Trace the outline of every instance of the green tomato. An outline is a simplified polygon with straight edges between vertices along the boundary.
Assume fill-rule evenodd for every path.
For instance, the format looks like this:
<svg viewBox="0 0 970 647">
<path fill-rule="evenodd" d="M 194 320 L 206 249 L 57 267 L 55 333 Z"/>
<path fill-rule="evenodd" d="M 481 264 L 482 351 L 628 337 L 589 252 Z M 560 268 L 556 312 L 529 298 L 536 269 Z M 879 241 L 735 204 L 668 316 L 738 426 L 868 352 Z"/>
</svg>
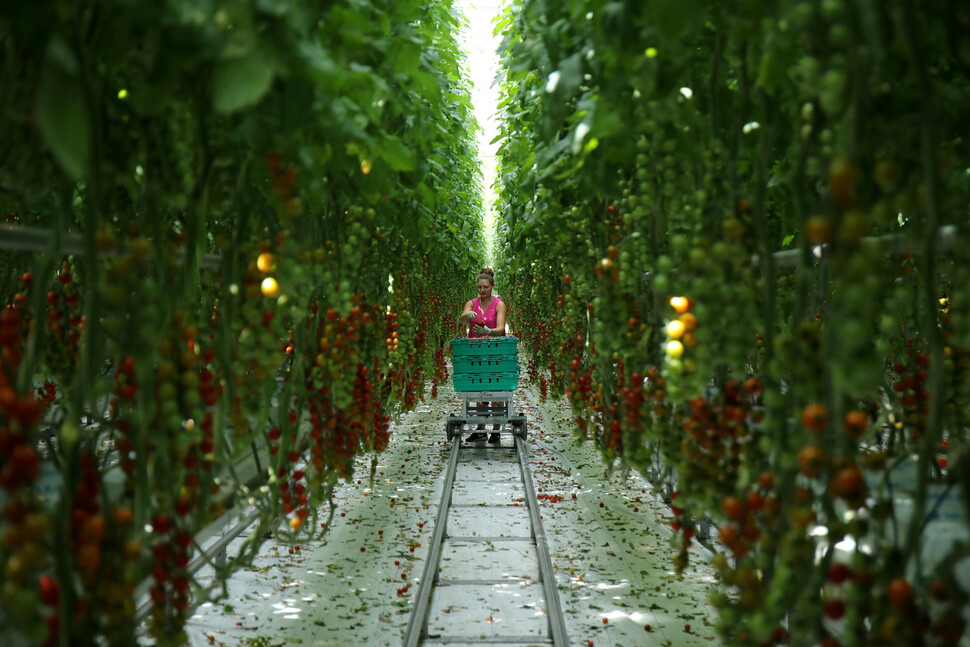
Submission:
<svg viewBox="0 0 970 647">
<path fill-rule="evenodd" d="M 708 256 L 707 251 L 698 246 L 694 246 L 690 250 L 688 257 L 689 262 L 691 266 L 696 269 L 700 269 L 704 268 L 708 261 Z"/>
<path fill-rule="evenodd" d="M 806 28 L 814 17 L 814 8 L 810 2 L 801 2 L 792 7 L 788 14 L 788 20 L 792 28 L 799 31 Z"/>
<path fill-rule="evenodd" d="M 805 92 L 812 93 L 815 89 L 818 82 L 821 66 L 817 58 L 810 56 L 804 56 L 797 61 L 790 72 L 792 78 Z"/>
<path fill-rule="evenodd" d="M 861 319 L 854 318 L 844 321 L 840 329 L 840 343 L 849 349 L 856 351 L 861 347 L 866 346 L 869 338 L 868 328 Z M 848 292 L 845 297 L 848 298 Z"/>
<path fill-rule="evenodd" d="M 844 107 L 845 90 L 847 83 L 847 78 L 845 72 L 839 69 L 830 69 L 823 74 L 821 81 L 821 86 L 819 92 L 819 102 L 824 111 L 829 115 L 833 115 L 839 113 Z"/>
<path fill-rule="evenodd" d="M 823 0 L 821 7 L 822 17 L 827 21 L 833 21 L 842 18 L 844 14 L 845 6 L 843 0 Z"/>
<path fill-rule="evenodd" d="M 894 316 L 890 314 L 883 314 L 879 320 L 879 332 L 881 338 L 889 338 L 898 334 L 899 330 L 899 320 Z"/>
<path fill-rule="evenodd" d="M 102 328 L 108 333 L 115 336 L 119 336 L 124 330 L 124 318 L 119 314 L 112 314 L 104 317 L 101 321 Z"/>
<path fill-rule="evenodd" d="M 712 245 L 712 249 L 711 251 L 713 259 L 722 262 L 730 260 L 733 255 L 732 246 L 725 241 L 719 240 Z"/>
<path fill-rule="evenodd" d="M 843 46 L 849 43 L 850 41 L 851 34 L 847 26 L 843 24 L 834 24 L 829 28 L 828 39 L 831 45 Z"/>
<path fill-rule="evenodd" d="M 671 251 L 677 254 L 682 254 L 686 252 L 690 245 L 690 241 L 686 235 L 682 234 L 676 234 L 670 237 L 670 245 Z"/>
</svg>

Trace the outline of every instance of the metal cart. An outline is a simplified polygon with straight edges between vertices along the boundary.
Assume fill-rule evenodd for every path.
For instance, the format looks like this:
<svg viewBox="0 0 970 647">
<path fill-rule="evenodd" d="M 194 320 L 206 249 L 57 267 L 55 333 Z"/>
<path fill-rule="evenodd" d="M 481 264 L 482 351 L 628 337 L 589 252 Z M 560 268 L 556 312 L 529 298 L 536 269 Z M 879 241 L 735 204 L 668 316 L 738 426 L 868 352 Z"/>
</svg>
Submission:
<svg viewBox="0 0 970 647">
<path fill-rule="evenodd" d="M 446 425 L 447 440 L 461 435 L 469 427 L 473 428 L 479 424 L 492 425 L 501 425 L 504 431 L 509 426 L 514 435 L 527 440 L 527 423 L 525 414 L 513 414 L 513 395 L 518 383 L 519 372 L 517 350 L 518 339 L 510 336 L 496 338 L 454 339 L 451 343 L 453 358 L 453 382 L 455 390 L 462 395 L 462 414 L 449 416 Z"/>
</svg>

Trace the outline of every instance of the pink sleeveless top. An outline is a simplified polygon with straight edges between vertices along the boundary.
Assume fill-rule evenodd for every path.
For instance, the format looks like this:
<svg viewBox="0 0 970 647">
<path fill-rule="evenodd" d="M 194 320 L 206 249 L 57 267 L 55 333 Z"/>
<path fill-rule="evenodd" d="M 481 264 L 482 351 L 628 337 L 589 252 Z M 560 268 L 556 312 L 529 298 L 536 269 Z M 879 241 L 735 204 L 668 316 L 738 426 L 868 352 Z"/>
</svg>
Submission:
<svg viewBox="0 0 970 647">
<path fill-rule="evenodd" d="M 484 318 L 486 327 L 494 329 L 497 325 L 497 304 L 501 301 L 499 297 L 493 296 L 490 304 L 485 312 L 482 311 L 479 298 L 477 296 L 472 303 L 472 311 L 478 315 L 478 318 Z M 473 319 L 469 325 L 468 338 L 480 338 L 488 336 L 486 335 L 479 335 L 474 333 L 473 328 L 477 325 Z"/>
</svg>

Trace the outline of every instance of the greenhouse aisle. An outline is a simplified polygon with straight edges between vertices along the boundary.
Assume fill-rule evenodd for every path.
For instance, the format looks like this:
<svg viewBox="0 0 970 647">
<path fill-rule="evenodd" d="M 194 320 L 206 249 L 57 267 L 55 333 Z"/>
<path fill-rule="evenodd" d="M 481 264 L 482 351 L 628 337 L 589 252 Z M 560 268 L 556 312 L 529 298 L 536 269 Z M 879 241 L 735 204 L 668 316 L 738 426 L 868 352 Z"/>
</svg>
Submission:
<svg viewBox="0 0 970 647">
<path fill-rule="evenodd" d="M 341 644 L 400 645 L 432 533 L 448 446 L 445 441 L 444 419 L 461 406 L 449 383 L 441 386 L 437 400 L 429 399 L 393 426 L 390 447 L 379 457 L 373 484 L 368 481 L 371 457 L 358 458 L 354 480 L 339 487 L 335 496 L 337 511 L 322 541 L 296 547 L 266 540 L 252 568 L 239 570 L 228 582 L 228 598 L 199 608 L 188 624 L 190 645 L 336 645 Z M 532 465 L 571 645 L 585 646 L 715 645 L 714 614 L 706 600 L 715 580 L 703 548 L 694 549 L 695 565 L 680 578 L 673 571 L 669 507 L 650 494 L 649 485 L 637 475 L 607 474 L 592 443 L 574 444 L 566 401 L 539 402 L 538 390 L 523 379 L 517 392 L 517 407 L 528 415 Z M 502 622 L 502 610 L 481 608 L 484 622 Z"/>
</svg>

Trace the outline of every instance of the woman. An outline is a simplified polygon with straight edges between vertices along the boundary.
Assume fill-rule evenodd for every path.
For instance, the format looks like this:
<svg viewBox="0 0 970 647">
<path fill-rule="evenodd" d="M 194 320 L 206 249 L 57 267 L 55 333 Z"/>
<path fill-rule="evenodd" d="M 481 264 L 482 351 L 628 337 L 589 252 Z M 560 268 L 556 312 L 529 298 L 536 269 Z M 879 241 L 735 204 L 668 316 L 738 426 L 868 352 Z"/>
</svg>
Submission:
<svg viewBox="0 0 970 647">
<path fill-rule="evenodd" d="M 468 325 L 467 337 L 472 338 L 480 338 L 492 336 L 504 336 L 505 332 L 507 308 L 500 298 L 492 294 L 494 286 L 494 272 L 489 266 L 482 269 L 477 278 L 478 297 L 467 302 L 458 321 L 460 327 Z M 485 440 L 484 425 L 478 425 L 478 430 L 468 436 L 467 441 Z M 488 438 L 488 443 L 496 443 L 500 441 L 500 435 L 497 430 L 501 427 L 496 425 Z M 478 403 L 482 407 L 488 403 Z"/>
</svg>

